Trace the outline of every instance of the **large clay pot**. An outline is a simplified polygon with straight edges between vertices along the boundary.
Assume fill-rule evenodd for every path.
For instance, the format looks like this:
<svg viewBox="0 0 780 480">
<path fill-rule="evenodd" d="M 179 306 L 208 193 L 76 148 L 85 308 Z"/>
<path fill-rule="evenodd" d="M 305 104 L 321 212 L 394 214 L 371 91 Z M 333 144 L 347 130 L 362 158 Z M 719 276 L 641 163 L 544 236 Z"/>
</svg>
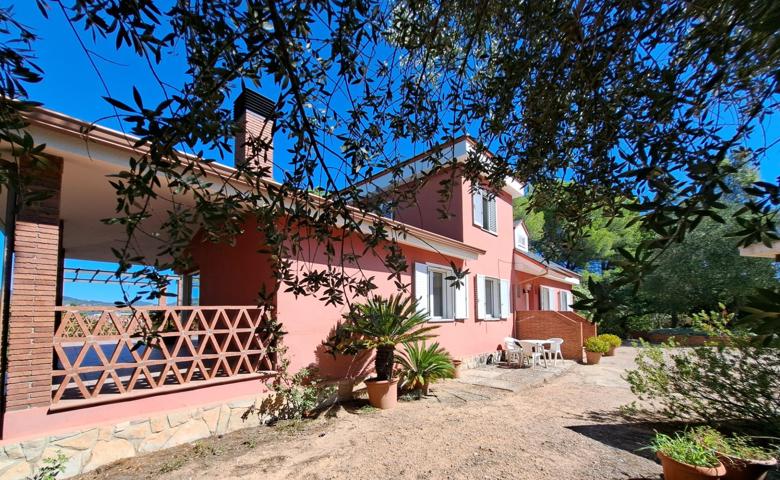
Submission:
<svg viewBox="0 0 780 480">
<path fill-rule="evenodd" d="M 365 381 L 369 398 L 369 402 L 373 407 L 381 409 L 389 409 L 395 407 L 397 403 L 397 389 L 398 379 L 380 381 L 376 380 L 369 380 Z"/>
<path fill-rule="evenodd" d="M 754 460 L 742 459 L 719 453 L 717 455 L 726 469 L 726 474 L 721 478 L 724 480 L 761 480 L 765 479 L 769 470 L 777 464 L 777 459 L 765 460 Z"/>
<path fill-rule="evenodd" d="M 586 363 L 589 365 L 594 365 L 599 363 L 601 359 L 602 355 L 602 353 L 598 352 L 594 352 L 586 351 Z"/>
<path fill-rule="evenodd" d="M 615 355 L 615 351 L 617 347 L 610 347 L 610 348 L 605 354 L 604 352 L 604 356 L 613 356 Z"/>
<path fill-rule="evenodd" d="M 661 462 L 663 470 L 664 480 L 691 480 L 714 479 L 721 477 L 726 473 L 726 467 L 721 463 L 715 467 L 699 467 L 679 462 L 665 455 L 661 452 L 656 453 Z"/>
</svg>

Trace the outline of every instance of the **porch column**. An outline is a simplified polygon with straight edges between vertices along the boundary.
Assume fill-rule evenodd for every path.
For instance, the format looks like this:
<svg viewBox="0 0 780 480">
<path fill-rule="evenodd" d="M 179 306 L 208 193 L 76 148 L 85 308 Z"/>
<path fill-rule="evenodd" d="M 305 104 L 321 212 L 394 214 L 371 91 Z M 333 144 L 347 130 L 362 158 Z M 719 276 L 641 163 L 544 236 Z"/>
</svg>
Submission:
<svg viewBox="0 0 780 480">
<path fill-rule="evenodd" d="M 31 174 L 29 163 L 22 162 L 22 172 L 29 174 L 26 192 L 45 191 L 51 195 L 44 200 L 30 205 L 22 205 L 16 215 L 13 243 L 14 252 L 7 343 L 7 378 L 5 404 L 6 411 L 49 406 L 51 398 L 51 383 L 53 338 L 55 323 L 55 307 L 59 292 L 60 218 L 60 199 L 63 165 L 62 158 L 49 157 L 46 168 L 37 168 Z"/>
</svg>

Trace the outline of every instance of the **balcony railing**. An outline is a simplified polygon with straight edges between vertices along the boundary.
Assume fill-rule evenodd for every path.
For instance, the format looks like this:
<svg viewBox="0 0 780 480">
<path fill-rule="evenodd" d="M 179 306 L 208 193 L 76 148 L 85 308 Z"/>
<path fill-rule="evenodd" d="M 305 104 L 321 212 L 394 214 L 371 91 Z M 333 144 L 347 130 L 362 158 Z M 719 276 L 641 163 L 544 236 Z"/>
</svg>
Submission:
<svg viewBox="0 0 780 480">
<path fill-rule="evenodd" d="M 132 309 L 87 306 L 83 307 L 56 307 L 60 319 L 53 341 L 52 404 L 72 400 L 109 400 L 241 379 L 275 372 L 269 337 L 264 328 L 264 318 L 261 309 L 244 306 L 164 307 L 143 307 Z M 148 345 L 139 343 L 143 331 L 156 331 L 159 335 Z"/>
</svg>

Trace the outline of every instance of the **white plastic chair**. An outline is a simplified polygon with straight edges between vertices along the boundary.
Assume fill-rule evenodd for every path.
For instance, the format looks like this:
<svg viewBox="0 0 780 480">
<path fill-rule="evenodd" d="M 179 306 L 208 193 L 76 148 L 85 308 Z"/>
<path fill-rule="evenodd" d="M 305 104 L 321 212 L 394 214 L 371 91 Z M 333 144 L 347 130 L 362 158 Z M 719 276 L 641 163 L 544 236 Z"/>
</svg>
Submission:
<svg viewBox="0 0 780 480">
<path fill-rule="evenodd" d="M 528 359 L 532 368 L 534 368 L 537 363 L 541 363 L 540 360 L 544 362 L 544 366 L 547 366 L 546 362 L 546 358 L 544 355 L 543 349 L 538 343 L 520 340 L 519 343 L 523 353 L 523 358 Z"/>
<path fill-rule="evenodd" d="M 563 361 L 561 346 L 564 341 L 562 338 L 551 338 L 546 341 L 549 342 L 550 346 L 549 348 L 544 348 L 544 353 L 547 359 L 552 360 L 554 366 L 557 365 L 557 359 L 559 358 Z"/>
<path fill-rule="evenodd" d="M 522 350 L 519 344 L 520 341 L 512 337 L 505 337 L 504 342 L 506 349 L 506 359 L 508 364 L 515 363 L 522 364 Z"/>
</svg>

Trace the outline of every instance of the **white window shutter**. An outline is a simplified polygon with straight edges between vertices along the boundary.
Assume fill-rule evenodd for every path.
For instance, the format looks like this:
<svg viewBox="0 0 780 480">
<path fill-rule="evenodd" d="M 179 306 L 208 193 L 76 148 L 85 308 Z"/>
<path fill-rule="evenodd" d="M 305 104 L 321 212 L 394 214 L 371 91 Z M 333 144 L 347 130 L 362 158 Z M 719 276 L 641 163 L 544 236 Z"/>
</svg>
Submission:
<svg viewBox="0 0 780 480">
<path fill-rule="evenodd" d="M 550 310 L 550 290 L 545 287 L 540 287 L 540 310 Z"/>
<path fill-rule="evenodd" d="M 505 279 L 500 279 L 500 318 L 509 318 L 510 314 L 510 289 L 509 280 Z"/>
<path fill-rule="evenodd" d="M 473 224 L 478 226 L 482 226 L 483 211 L 482 196 L 481 190 L 477 189 L 472 193 L 473 211 Z"/>
<path fill-rule="evenodd" d="M 460 320 L 468 318 L 468 291 L 469 275 L 467 274 L 462 278 L 462 283 L 459 287 L 455 289 L 455 311 L 454 318 Z"/>
<path fill-rule="evenodd" d="M 488 230 L 494 233 L 497 233 L 497 211 L 496 200 L 495 196 L 490 198 L 488 205 L 489 210 L 488 215 L 488 223 L 489 223 L 486 227 Z"/>
<path fill-rule="evenodd" d="M 417 300 L 419 310 L 429 315 L 429 287 L 428 268 L 426 264 L 422 263 L 415 263 L 415 269 L 414 286 L 415 296 Z"/>
<path fill-rule="evenodd" d="M 486 313 L 486 307 L 485 307 L 487 299 L 485 297 L 485 277 L 481 275 L 476 275 L 476 283 L 477 287 L 476 289 L 477 319 L 485 319 Z"/>
</svg>

